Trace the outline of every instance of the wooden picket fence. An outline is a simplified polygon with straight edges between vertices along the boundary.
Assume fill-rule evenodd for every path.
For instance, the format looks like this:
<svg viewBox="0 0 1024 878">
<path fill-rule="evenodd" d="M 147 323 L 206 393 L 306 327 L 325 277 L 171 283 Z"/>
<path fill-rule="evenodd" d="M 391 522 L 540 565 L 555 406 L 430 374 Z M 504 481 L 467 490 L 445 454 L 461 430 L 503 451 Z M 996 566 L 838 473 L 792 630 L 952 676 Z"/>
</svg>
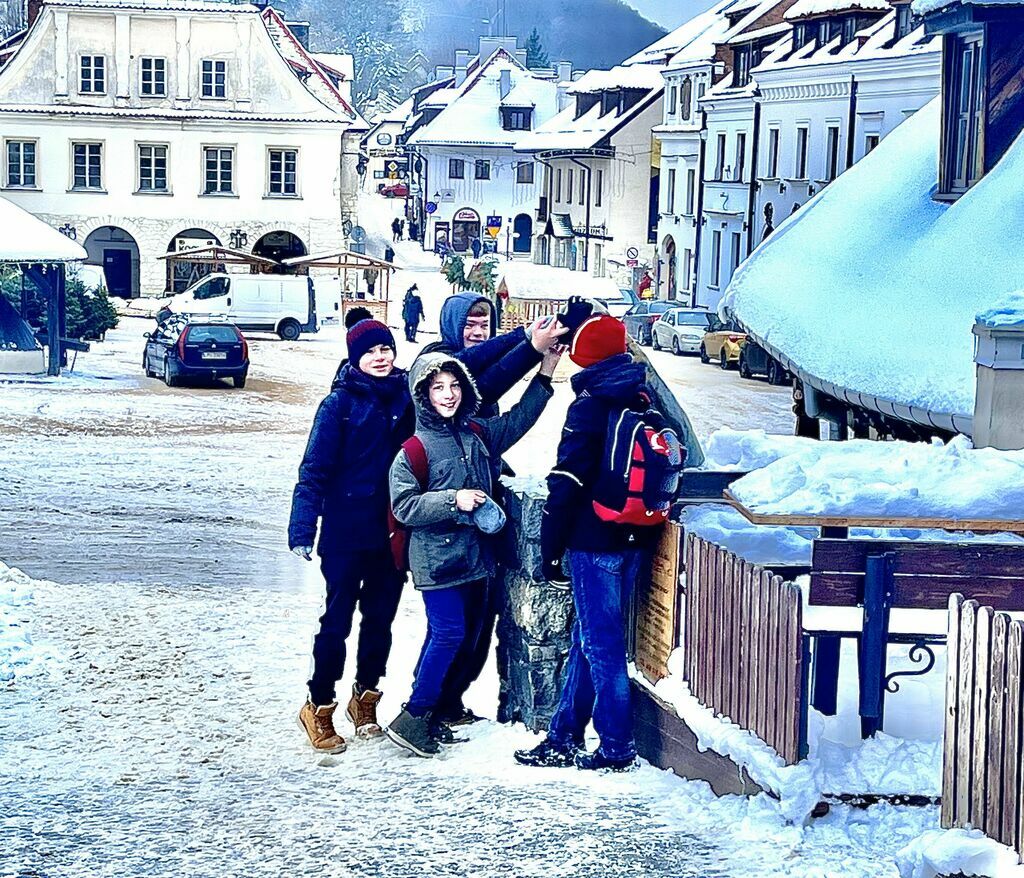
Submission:
<svg viewBox="0 0 1024 878">
<path fill-rule="evenodd" d="M 942 827 L 975 828 L 1024 855 L 1024 812 L 1022 725 L 1022 700 L 1024 696 L 1024 623 L 955 593 L 949 600 L 946 706 L 943 770 Z"/>
<path fill-rule="evenodd" d="M 688 533 L 685 546 L 686 581 L 683 642 L 686 673 L 692 694 L 703 704 L 753 732 L 777 751 L 787 764 L 794 764 L 802 757 L 803 699 L 805 654 L 803 644 L 801 591 L 797 586 L 703 539 Z"/>
</svg>

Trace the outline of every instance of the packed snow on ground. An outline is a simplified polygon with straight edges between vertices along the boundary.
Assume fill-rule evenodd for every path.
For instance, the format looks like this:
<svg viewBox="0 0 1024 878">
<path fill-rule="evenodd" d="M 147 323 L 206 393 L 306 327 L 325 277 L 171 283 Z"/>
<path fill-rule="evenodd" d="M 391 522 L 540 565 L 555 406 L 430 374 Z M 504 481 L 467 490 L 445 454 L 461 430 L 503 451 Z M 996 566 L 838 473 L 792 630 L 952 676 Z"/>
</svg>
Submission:
<svg viewBox="0 0 1024 878">
<path fill-rule="evenodd" d="M 945 444 L 937 440 L 927 443 L 855 441 L 819 443 L 818 449 L 788 455 L 735 481 L 730 490 L 751 512 L 798 515 L 853 516 L 871 518 L 943 518 L 957 520 L 978 519 L 1020 521 L 1024 504 L 1024 452 L 972 448 L 969 439 L 959 435 Z"/>
<path fill-rule="evenodd" d="M 976 316 L 976 323 L 990 327 L 1004 327 L 1024 325 L 1024 290 L 1018 290 L 1006 296 L 990 308 L 980 312 Z"/>
<path fill-rule="evenodd" d="M 42 659 L 46 653 L 34 643 L 31 633 L 31 606 L 36 581 L 19 570 L 8 566 L 0 560 L 0 683 L 10 682 L 17 676 L 28 672 L 36 661 Z"/>
<path fill-rule="evenodd" d="M 929 830 L 913 841 L 898 853 L 897 860 L 901 878 L 936 878 L 949 875 L 986 876 L 990 878 L 1024 878 L 1024 870 L 1015 851 L 985 836 L 980 830 L 951 829 L 947 830 Z"/>
<path fill-rule="evenodd" d="M 758 338 L 790 357 L 801 370 L 851 390 L 938 412 L 970 416 L 974 407 L 975 377 L 972 328 L 975 316 L 1019 286 L 1024 250 L 1024 137 L 1019 138 L 987 176 L 950 206 L 933 200 L 937 175 L 936 154 L 940 128 L 940 102 L 937 98 L 895 129 L 879 146 L 792 216 L 738 269 L 722 303 Z"/>
</svg>

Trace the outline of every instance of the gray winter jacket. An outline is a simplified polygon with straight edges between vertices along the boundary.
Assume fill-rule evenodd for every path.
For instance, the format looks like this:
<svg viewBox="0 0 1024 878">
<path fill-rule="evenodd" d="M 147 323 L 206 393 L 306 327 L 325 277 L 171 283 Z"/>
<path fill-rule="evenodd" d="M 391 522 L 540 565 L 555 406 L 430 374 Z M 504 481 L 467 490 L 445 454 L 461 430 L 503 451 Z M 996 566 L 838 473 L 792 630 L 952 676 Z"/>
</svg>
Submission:
<svg viewBox="0 0 1024 878">
<path fill-rule="evenodd" d="M 464 365 L 441 352 L 420 357 L 410 378 L 417 419 L 416 434 L 423 443 L 428 463 L 428 483 L 423 487 L 419 483 L 404 452 L 399 452 L 390 469 L 390 494 L 395 517 L 409 529 L 409 561 L 415 586 L 422 590 L 444 588 L 492 577 L 495 571 L 493 537 L 486 536 L 455 506 L 456 491 L 465 488 L 478 489 L 494 497 L 492 457 L 500 456 L 520 440 L 536 422 L 552 393 L 549 378 L 534 377 L 520 401 L 505 414 L 485 419 L 474 419 L 481 397 Z M 431 406 L 428 395 L 430 382 L 441 370 L 457 375 L 463 394 L 461 406 L 453 419 L 443 419 Z M 477 430 L 469 425 L 474 420 Z"/>
</svg>

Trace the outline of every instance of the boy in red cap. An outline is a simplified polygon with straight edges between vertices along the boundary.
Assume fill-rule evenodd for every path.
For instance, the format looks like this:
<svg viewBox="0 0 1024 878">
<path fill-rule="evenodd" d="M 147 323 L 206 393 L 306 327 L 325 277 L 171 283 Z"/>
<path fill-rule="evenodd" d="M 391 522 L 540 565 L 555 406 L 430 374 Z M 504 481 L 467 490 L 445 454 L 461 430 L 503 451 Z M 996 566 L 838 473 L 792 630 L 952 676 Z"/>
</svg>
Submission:
<svg viewBox="0 0 1024 878">
<path fill-rule="evenodd" d="M 657 529 L 607 522 L 597 516 L 592 502 L 610 421 L 628 409 L 645 409 L 651 394 L 645 384 L 645 367 L 627 354 L 625 326 L 613 317 L 603 314 L 589 317 L 576 332 L 568 356 L 584 369 L 571 379 L 576 398 L 570 406 L 558 450 L 557 464 L 548 477 L 549 494 L 542 520 L 542 554 L 547 582 L 572 588 L 577 617 L 560 702 L 545 740 L 533 749 L 515 752 L 516 761 L 530 766 L 576 766 L 581 769 L 625 770 L 635 765 L 636 753 L 632 730 L 630 687 L 626 666 L 625 619 L 634 585 L 657 535 Z M 584 731 L 592 718 L 601 743 L 593 754 L 583 751 Z"/>
</svg>

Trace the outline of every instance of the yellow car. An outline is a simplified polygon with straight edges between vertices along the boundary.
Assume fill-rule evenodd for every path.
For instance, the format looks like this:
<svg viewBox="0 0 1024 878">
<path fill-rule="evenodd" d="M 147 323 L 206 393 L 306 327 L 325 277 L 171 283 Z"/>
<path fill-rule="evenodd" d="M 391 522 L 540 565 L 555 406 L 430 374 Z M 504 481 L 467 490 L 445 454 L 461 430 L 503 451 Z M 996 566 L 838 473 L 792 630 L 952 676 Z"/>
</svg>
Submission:
<svg viewBox="0 0 1024 878">
<path fill-rule="evenodd" d="M 741 350 L 748 336 L 733 322 L 725 323 L 713 315 L 711 328 L 705 334 L 701 343 L 699 351 L 701 362 L 706 363 L 716 361 L 723 370 L 734 368 L 739 362 Z"/>
</svg>

